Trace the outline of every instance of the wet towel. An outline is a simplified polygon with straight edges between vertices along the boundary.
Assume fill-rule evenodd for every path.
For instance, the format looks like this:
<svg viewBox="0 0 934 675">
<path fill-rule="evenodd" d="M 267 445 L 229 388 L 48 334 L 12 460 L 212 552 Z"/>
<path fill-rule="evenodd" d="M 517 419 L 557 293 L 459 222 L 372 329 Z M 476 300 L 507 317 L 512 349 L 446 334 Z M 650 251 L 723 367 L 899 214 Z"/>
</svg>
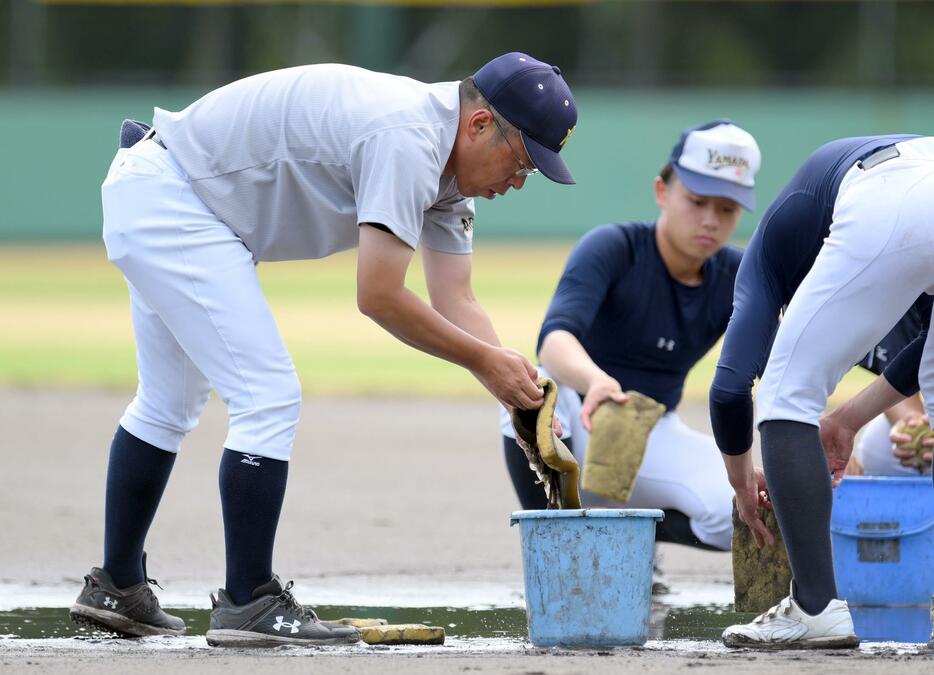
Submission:
<svg viewBox="0 0 934 675">
<path fill-rule="evenodd" d="M 544 389 L 544 404 L 537 410 L 527 410 L 513 409 L 512 419 L 517 435 L 517 441 L 526 453 L 530 468 L 536 473 L 545 491 L 549 509 L 576 509 L 581 508 L 578 483 L 580 472 L 579 465 L 571 452 L 553 432 L 552 427 L 558 395 L 558 388 L 555 382 L 548 378 L 539 378 L 538 385 Z"/>
</svg>

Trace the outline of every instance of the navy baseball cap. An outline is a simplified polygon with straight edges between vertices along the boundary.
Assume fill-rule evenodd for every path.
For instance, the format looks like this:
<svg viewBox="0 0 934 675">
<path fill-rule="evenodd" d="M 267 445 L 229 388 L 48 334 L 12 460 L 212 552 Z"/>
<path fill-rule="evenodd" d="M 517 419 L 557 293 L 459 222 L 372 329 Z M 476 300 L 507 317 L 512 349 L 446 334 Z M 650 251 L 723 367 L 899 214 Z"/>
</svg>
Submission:
<svg viewBox="0 0 934 675">
<path fill-rule="evenodd" d="M 577 109 L 571 91 L 561 75 L 560 69 L 519 52 L 513 52 L 495 58 L 477 71 L 473 77 L 475 84 L 488 103 L 519 131 L 526 149 L 536 168 L 550 180 L 563 184 L 572 184 L 576 182 L 559 153 L 574 131 L 577 121 Z"/>
<path fill-rule="evenodd" d="M 755 140 L 749 133 L 737 126 L 730 119 L 718 119 L 683 131 L 671 154 L 670 161 L 678 177 L 688 190 L 698 195 L 731 199 L 750 211 L 755 210 L 755 177 L 761 165 L 761 153 Z"/>
</svg>

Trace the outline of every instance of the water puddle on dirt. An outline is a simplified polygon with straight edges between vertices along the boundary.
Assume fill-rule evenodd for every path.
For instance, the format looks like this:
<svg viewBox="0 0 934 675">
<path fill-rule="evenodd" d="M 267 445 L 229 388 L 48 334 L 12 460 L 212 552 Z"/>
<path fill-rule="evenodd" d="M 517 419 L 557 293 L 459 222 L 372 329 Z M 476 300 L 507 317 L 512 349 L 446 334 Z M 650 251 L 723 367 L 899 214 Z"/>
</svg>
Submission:
<svg viewBox="0 0 934 675">
<path fill-rule="evenodd" d="M 325 619 L 352 617 L 382 618 L 393 624 L 414 623 L 442 626 L 449 637 L 465 639 L 485 639 L 523 641 L 527 635 L 526 614 L 522 608 L 461 608 L 439 607 L 417 608 L 345 606 L 320 606 L 315 609 Z M 670 607 L 656 602 L 652 610 L 649 640 L 667 640 L 718 641 L 725 626 L 751 620 L 754 615 L 733 612 L 730 606 Z M 864 641 L 877 642 L 891 641 L 905 643 L 927 642 L 931 634 L 930 610 L 925 607 L 879 608 L 853 607 L 852 612 L 857 633 Z M 0 612 L 0 637 L 30 639 L 71 638 L 92 638 L 102 635 L 70 623 L 67 608 L 36 608 Z M 209 611 L 204 609 L 173 609 L 169 611 L 186 620 L 188 636 L 203 635 L 208 629 Z"/>
<path fill-rule="evenodd" d="M 419 608 L 337 606 L 316 606 L 315 610 L 324 620 L 333 620 L 344 617 L 383 618 L 391 624 L 418 623 L 443 627 L 447 635 L 472 638 L 524 638 L 526 634 L 526 615 L 524 610 L 516 608 L 498 609 L 472 609 L 437 607 Z M 85 637 L 100 635 L 94 631 L 71 623 L 68 608 L 35 608 L 0 612 L 0 636 L 31 639 Z M 187 635 L 203 635 L 208 629 L 210 611 L 203 609 L 166 609 L 171 613 L 184 619 L 187 625 Z"/>
</svg>

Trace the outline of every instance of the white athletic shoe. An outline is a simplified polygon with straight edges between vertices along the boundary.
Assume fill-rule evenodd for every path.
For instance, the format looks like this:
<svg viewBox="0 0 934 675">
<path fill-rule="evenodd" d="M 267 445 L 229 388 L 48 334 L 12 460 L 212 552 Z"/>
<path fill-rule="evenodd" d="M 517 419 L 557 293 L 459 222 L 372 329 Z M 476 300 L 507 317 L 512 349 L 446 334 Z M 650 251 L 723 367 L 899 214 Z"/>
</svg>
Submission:
<svg viewBox="0 0 934 675">
<path fill-rule="evenodd" d="M 803 649 L 854 648 L 859 645 L 859 638 L 855 635 L 853 622 L 846 602 L 838 599 L 831 600 L 827 607 L 818 615 L 812 616 L 807 614 L 790 595 L 749 623 L 730 626 L 721 634 L 724 644 L 729 647 L 752 647 L 764 649 Z"/>
</svg>

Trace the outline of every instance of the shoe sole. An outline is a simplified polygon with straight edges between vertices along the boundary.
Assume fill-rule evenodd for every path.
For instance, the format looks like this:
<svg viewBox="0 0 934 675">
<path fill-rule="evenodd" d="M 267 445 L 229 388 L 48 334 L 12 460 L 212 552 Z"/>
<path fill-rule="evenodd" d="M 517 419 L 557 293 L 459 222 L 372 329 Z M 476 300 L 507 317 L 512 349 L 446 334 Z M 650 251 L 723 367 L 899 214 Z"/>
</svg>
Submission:
<svg viewBox="0 0 934 675">
<path fill-rule="evenodd" d="M 133 638 L 161 635 L 181 636 L 186 632 L 186 627 L 178 630 L 141 623 L 114 612 L 76 604 L 70 609 L 70 618 L 72 622 L 96 630 L 101 630 L 119 635 L 120 637 Z"/>
<path fill-rule="evenodd" d="M 765 650 L 789 650 L 812 649 L 846 649 L 858 648 L 860 641 L 856 635 L 815 638 L 785 642 L 763 641 L 757 641 L 742 635 L 733 635 L 729 637 L 723 637 L 723 642 L 727 647 L 736 648 L 751 648 Z"/>
<path fill-rule="evenodd" d="M 207 631 L 206 636 L 208 645 L 216 647 L 239 648 L 264 648 L 277 647 L 285 645 L 299 646 L 344 645 L 359 643 L 361 637 L 359 633 L 346 636 L 316 639 L 312 638 L 299 639 L 265 634 L 256 632 L 227 629 L 213 629 Z"/>
</svg>

